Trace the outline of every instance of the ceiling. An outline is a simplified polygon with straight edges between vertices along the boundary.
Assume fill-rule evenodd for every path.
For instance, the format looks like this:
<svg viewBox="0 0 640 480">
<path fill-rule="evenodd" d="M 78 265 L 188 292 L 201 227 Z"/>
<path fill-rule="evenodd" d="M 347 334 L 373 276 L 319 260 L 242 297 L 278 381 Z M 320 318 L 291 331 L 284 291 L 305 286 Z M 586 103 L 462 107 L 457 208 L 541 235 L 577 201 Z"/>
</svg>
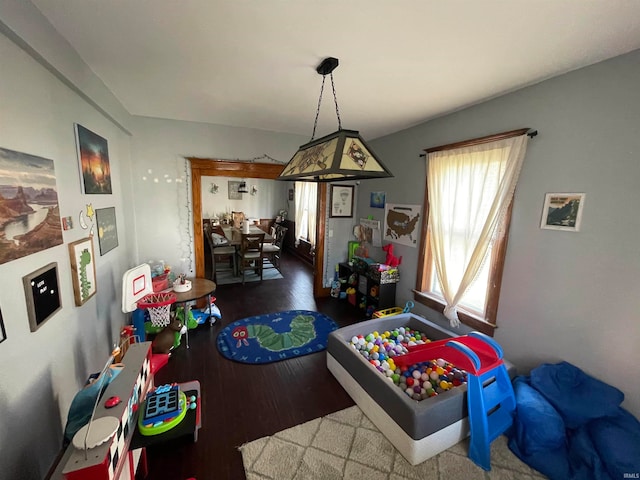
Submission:
<svg viewBox="0 0 640 480">
<path fill-rule="evenodd" d="M 136 115 L 246 127 L 311 136 L 322 78 L 314 69 L 326 56 L 338 57 L 340 64 L 333 74 L 343 128 L 359 130 L 364 138 L 373 139 L 522 87 L 615 56 L 640 48 L 640 1 L 634 0 L 288 0 L 31 0 L 132 115 Z M 328 76 L 316 137 L 337 130 L 337 119 Z"/>
</svg>

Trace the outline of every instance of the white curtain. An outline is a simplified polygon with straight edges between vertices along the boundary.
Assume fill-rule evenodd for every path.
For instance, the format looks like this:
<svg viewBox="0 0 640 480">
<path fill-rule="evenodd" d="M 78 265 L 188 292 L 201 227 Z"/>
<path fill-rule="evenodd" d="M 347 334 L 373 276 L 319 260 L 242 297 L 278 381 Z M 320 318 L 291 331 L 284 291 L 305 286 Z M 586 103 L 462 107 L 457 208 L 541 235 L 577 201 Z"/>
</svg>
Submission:
<svg viewBox="0 0 640 480">
<path fill-rule="evenodd" d="M 311 243 L 312 249 L 315 249 L 316 241 L 317 205 L 317 183 L 313 182 L 295 182 L 295 219 L 296 225 L 295 230 L 296 245 L 300 238 L 307 239 Z"/>
<path fill-rule="evenodd" d="M 492 241 L 496 236 L 513 195 L 525 153 L 528 139 L 527 134 L 518 137 L 472 146 L 429 153 L 427 159 L 427 176 L 429 211 L 428 222 L 431 248 L 436 272 L 446 304 L 443 314 L 449 319 L 451 326 L 456 327 L 460 324 L 457 312 L 460 301 L 480 270 Z"/>
</svg>

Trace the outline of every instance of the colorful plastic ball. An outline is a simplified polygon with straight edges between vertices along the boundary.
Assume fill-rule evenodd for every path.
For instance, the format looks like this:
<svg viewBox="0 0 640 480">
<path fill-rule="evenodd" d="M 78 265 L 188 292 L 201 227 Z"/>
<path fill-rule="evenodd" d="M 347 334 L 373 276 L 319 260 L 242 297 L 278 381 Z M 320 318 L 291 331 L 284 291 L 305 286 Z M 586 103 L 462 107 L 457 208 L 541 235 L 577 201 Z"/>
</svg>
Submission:
<svg viewBox="0 0 640 480">
<path fill-rule="evenodd" d="M 421 372 L 417 369 L 416 369 L 412 371 L 412 377 L 417 380 L 421 378 Z"/>
</svg>

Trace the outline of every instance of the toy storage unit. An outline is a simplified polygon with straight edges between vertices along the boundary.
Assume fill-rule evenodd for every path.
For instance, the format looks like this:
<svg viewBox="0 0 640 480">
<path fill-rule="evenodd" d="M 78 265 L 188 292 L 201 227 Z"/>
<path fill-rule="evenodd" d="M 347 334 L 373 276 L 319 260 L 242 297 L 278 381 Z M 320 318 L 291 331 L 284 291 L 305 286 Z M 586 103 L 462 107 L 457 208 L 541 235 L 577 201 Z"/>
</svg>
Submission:
<svg viewBox="0 0 640 480">
<path fill-rule="evenodd" d="M 349 285 L 348 282 L 341 283 L 341 288 L 344 292 L 348 287 L 352 287 L 356 289 L 355 297 L 349 300 L 355 306 L 359 307 L 364 304 L 365 306 L 364 310 L 372 311 L 391 307 L 395 306 L 395 302 L 396 284 L 399 279 L 397 275 L 390 275 L 385 272 L 378 272 L 374 266 L 367 266 L 365 270 L 360 270 L 355 266 L 344 262 L 339 264 L 338 269 L 338 277 L 346 281 L 351 275 L 355 274 L 357 278 L 355 285 Z"/>
<path fill-rule="evenodd" d="M 365 414 L 410 464 L 416 465 L 460 442 L 469 435 L 467 407 L 467 386 L 463 385 L 440 395 L 420 401 L 413 400 L 391 382 L 375 368 L 348 343 L 354 335 L 366 335 L 375 331 L 380 332 L 406 326 L 424 333 L 431 340 L 439 340 L 459 336 L 411 312 L 361 322 L 337 330 L 329 334 L 327 349 L 327 366 L 342 386 Z M 515 376 L 515 367 L 505 360 L 510 377 Z"/>
</svg>

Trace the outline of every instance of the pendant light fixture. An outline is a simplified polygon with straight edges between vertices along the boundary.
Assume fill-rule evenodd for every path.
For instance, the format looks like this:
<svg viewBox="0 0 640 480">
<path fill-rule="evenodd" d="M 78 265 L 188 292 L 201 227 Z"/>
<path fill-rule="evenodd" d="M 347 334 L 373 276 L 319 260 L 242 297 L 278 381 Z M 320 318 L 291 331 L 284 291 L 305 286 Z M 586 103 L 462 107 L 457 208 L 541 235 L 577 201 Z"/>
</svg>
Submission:
<svg viewBox="0 0 640 480">
<path fill-rule="evenodd" d="M 328 57 L 315 70 L 323 77 L 313 131 L 311 140 L 300 147 L 278 177 L 278 180 L 324 182 L 334 182 L 360 179 L 392 177 L 391 173 L 373 151 L 360 136 L 358 131 L 342 129 L 332 71 L 339 65 L 338 58 Z M 338 131 L 314 140 L 320 108 L 326 75 L 330 74 L 338 124 Z"/>
</svg>

